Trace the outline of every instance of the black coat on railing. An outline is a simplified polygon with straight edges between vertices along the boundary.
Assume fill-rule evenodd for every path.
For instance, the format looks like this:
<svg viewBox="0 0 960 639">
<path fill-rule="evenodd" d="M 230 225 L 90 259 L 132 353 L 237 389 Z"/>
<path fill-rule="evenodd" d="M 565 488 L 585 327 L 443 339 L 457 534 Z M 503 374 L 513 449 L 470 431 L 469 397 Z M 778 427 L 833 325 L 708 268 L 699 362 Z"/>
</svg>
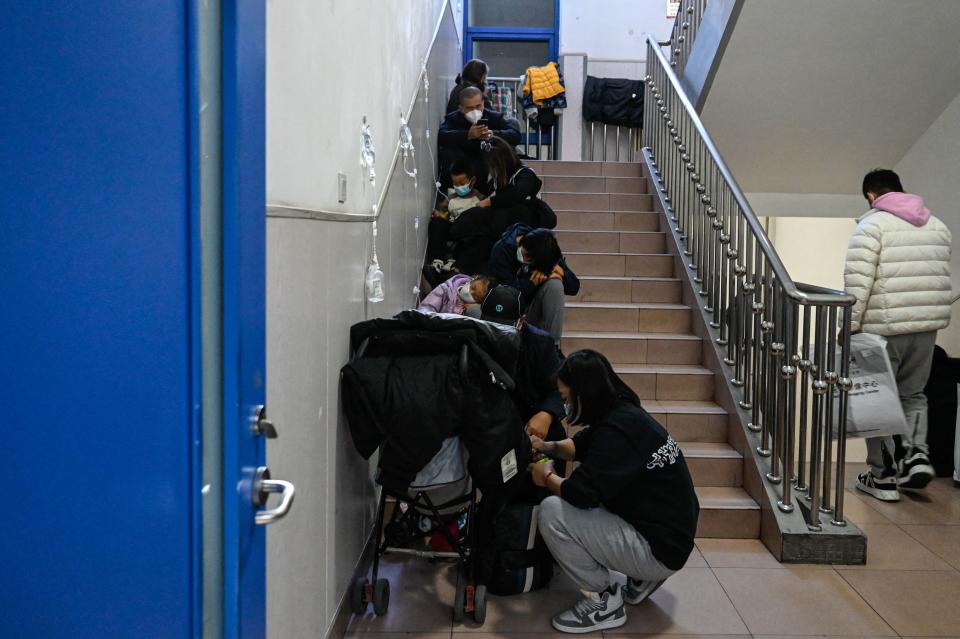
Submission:
<svg viewBox="0 0 960 639">
<path fill-rule="evenodd" d="M 597 122 L 611 125 L 631 127 L 641 127 L 643 118 L 644 81 L 636 80 L 601 78 L 588 76 L 584 89 L 583 104 L 582 108 L 584 121 Z"/>
</svg>

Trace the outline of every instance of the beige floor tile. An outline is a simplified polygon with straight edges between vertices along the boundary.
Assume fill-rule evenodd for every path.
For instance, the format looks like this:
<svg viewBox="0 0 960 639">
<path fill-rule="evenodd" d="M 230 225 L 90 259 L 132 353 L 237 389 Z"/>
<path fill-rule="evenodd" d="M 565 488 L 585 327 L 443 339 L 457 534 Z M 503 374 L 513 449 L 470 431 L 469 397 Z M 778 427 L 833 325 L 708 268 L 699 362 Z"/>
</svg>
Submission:
<svg viewBox="0 0 960 639">
<path fill-rule="evenodd" d="M 754 635 L 752 639 L 854 639 L 850 636 L 833 635 Z M 856 639 L 875 639 L 870 637 L 861 637 L 857 636 Z"/>
<path fill-rule="evenodd" d="M 883 502 L 861 492 L 854 490 L 853 494 L 871 508 L 888 518 L 891 522 L 899 524 L 937 524 L 960 525 L 960 490 L 955 494 L 951 492 L 942 490 L 926 491 L 902 491 L 900 502 Z"/>
<path fill-rule="evenodd" d="M 463 639 L 467 638 L 474 639 L 509 639 L 517 636 L 521 634 L 526 639 L 569 639 L 570 635 L 557 632 L 529 632 L 524 631 L 492 632 L 471 632 L 454 632 L 452 635 L 453 639 Z M 593 636 L 600 636 L 599 633 Z"/>
<path fill-rule="evenodd" d="M 871 523 L 891 523 L 890 520 L 878 511 L 871 507 L 869 503 L 861 499 L 851 490 L 847 490 L 845 494 L 844 503 L 844 516 L 852 521 L 856 525 Z"/>
<path fill-rule="evenodd" d="M 763 543 L 755 539 L 697 539 L 697 546 L 708 565 L 714 568 L 781 568 L 783 565 L 773 557 Z"/>
<path fill-rule="evenodd" d="M 698 635 L 683 635 L 666 633 L 644 634 L 624 633 L 615 635 L 610 631 L 605 631 L 603 636 L 615 636 L 619 639 L 629 639 L 633 638 L 638 639 L 710 639 L 752 639 L 751 635 L 712 635 L 708 634 Z"/>
<path fill-rule="evenodd" d="M 953 570 L 951 566 L 918 541 L 895 525 L 871 523 L 859 525 L 867 537 L 867 563 L 862 566 L 844 566 L 845 569 L 878 570 Z"/>
<path fill-rule="evenodd" d="M 506 597 L 488 596 L 487 615 L 484 625 L 480 626 L 471 620 L 453 626 L 454 633 L 497 633 L 501 636 L 510 636 L 529 633 L 555 633 L 550 621 L 553 616 L 571 607 L 582 595 L 576 590 L 556 590 L 551 588 L 524 594 Z"/>
<path fill-rule="evenodd" d="M 945 636 L 956 635 L 960 626 L 960 573 L 942 571 L 925 572 L 915 571 L 869 571 L 837 570 L 843 577 L 901 636 L 911 635 L 922 636 Z"/>
<path fill-rule="evenodd" d="M 938 477 L 933 479 L 926 489 L 929 491 L 945 491 L 952 492 L 955 496 L 956 499 L 960 500 L 960 490 L 955 487 L 953 483 L 952 477 Z"/>
<path fill-rule="evenodd" d="M 955 569 L 960 569 L 960 526 L 934 525 L 902 525 L 901 527 L 905 532 L 952 565 Z"/>
<path fill-rule="evenodd" d="M 747 634 L 748 630 L 711 570 L 707 568 L 685 568 L 672 577 L 648 600 L 637 606 L 631 606 L 627 612 L 628 621 L 622 628 L 606 632 L 605 636 L 628 634 L 651 634 L 660 633 L 673 635 L 734 634 Z"/>
<path fill-rule="evenodd" d="M 381 564 L 380 576 L 389 579 L 391 588 L 391 600 L 387 614 L 382 617 L 374 616 L 371 606 L 364 616 L 351 618 L 347 633 L 359 636 L 363 633 L 438 633 L 448 632 L 452 624 L 452 607 L 455 591 L 456 568 L 454 564 L 438 564 L 412 558 L 386 557 Z"/>
<path fill-rule="evenodd" d="M 344 639 L 450 639 L 451 635 L 450 631 L 439 633 L 378 632 L 374 631 L 349 631 L 344 635 Z"/>
<path fill-rule="evenodd" d="M 793 633 L 800 634 L 835 634 L 857 636 L 889 636 L 895 633 L 835 571 L 809 568 L 781 570 L 738 568 L 716 568 L 715 574 L 753 634 Z"/>
</svg>

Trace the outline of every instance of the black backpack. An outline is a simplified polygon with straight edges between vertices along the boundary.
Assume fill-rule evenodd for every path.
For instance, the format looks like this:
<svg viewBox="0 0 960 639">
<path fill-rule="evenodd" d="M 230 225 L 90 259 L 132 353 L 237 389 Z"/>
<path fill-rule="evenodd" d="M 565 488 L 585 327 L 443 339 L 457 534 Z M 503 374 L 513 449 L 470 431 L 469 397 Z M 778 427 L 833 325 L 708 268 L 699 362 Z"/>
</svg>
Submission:
<svg viewBox="0 0 960 639">
<path fill-rule="evenodd" d="M 488 592 L 495 595 L 502 596 L 525 593 L 545 587 L 553 576 L 554 560 L 537 528 L 539 504 L 519 502 L 504 505 L 487 524 L 487 534 L 482 536 L 483 541 L 478 556 L 478 568 L 482 583 L 486 583 Z"/>
</svg>

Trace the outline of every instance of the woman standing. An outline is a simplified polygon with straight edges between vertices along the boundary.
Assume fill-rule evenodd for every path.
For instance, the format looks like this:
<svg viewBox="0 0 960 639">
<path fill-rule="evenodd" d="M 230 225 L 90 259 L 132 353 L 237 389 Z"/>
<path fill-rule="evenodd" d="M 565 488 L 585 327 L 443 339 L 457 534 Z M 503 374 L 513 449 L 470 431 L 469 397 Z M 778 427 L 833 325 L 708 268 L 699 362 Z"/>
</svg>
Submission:
<svg viewBox="0 0 960 639">
<path fill-rule="evenodd" d="M 587 426 L 571 438 L 554 443 L 531 437 L 534 450 L 551 458 L 581 462 L 567 480 L 556 474 L 551 461 L 529 465 L 535 484 L 546 487 L 554 494 L 541 502 L 538 525 L 543 538 L 560 565 L 585 592 L 585 598 L 552 619 L 553 626 L 561 632 L 584 633 L 622 626 L 626 621 L 625 603 L 639 604 L 684 565 L 692 551 L 699 512 L 699 504 L 685 460 L 676 442 L 641 406 L 636 394 L 615 374 L 606 357 L 592 350 L 581 350 L 570 355 L 557 372 L 558 386 L 567 410 L 568 424 Z M 611 579 L 611 571 L 624 573 L 628 579 L 624 588 Z"/>
</svg>

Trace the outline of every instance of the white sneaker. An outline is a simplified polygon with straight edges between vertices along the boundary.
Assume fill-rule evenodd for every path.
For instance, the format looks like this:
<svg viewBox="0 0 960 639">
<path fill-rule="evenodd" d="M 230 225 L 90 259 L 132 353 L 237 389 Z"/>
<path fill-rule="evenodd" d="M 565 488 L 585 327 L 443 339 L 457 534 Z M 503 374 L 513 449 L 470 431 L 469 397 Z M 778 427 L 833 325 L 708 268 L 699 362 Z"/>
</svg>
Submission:
<svg viewBox="0 0 960 639">
<path fill-rule="evenodd" d="M 882 501 L 893 502 L 898 502 L 900 499 L 897 477 L 877 478 L 870 471 L 859 474 L 856 485 L 856 488 L 862 492 L 869 494 Z"/>
<path fill-rule="evenodd" d="M 637 605 L 646 599 L 656 591 L 666 580 L 652 581 L 647 581 L 635 580 L 628 577 L 626 585 L 623 590 L 623 598 L 626 603 L 633 605 Z"/>
<path fill-rule="evenodd" d="M 626 614 L 622 593 L 617 583 L 610 587 L 612 588 L 599 593 L 591 592 L 584 592 L 585 597 L 570 609 L 553 617 L 552 624 L 556 630 L 566 633 L 580 634 L 620 627 L 626 623 Z"/>
</svg>

